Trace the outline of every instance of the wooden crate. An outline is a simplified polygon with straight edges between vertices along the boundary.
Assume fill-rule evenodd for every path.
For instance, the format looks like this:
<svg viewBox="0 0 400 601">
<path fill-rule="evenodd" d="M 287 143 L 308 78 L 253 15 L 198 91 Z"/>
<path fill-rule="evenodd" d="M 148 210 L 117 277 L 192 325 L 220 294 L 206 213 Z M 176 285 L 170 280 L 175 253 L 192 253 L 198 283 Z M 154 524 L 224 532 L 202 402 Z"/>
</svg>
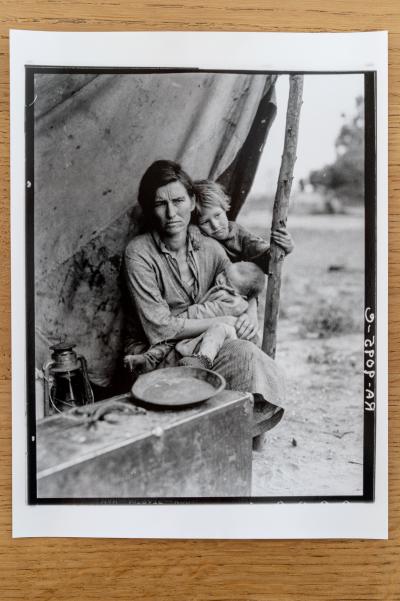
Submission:
<svg viewBox="0 0 400 601">
<path fill-rule="evenodd" d="M 148 410 L 144 415 L 114 414 L 117 423 L 98 422 L 95 428 L 90 428 L 72 421 L 63 415 L 53 416 L 39 421 L 37 425 L 37 495 L 39 499 L 54 498 L 125 498 L 206 497 L 249 496 L 251 491 L 252 413 L 252 397 L 244 393 L 225 391 L 200 405 L 186 409 Z"/>
</svg>

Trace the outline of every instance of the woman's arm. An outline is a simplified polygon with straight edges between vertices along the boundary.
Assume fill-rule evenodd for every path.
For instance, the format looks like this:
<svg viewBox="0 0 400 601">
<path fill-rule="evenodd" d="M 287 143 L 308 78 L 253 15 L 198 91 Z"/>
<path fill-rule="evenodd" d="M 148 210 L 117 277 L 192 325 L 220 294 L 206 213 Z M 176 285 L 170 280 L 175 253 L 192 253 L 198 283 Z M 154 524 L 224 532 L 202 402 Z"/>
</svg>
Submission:
<svg viewBox="0 0 400 601">
<path fill-rule="evenodd" d="M 246 340 L 252 340 L 258 333 L 257 303 L 254 298 L 248 303 L 239 297 L 243 304 L 240 303 L 232 309 L 227 302 L 226 305 L 218 300 L 209 300 L 204 303 L 193 305 L 181 315 L 185 317 L 190 309 L 190 316 L 194 319 L 186 320 L 191 322 L 214 316 L 220 316 L 213 322 L 224 323 L 235 327 L 238 338 Z"/>
<path fill-rule="evenodd" d="M 223 316 L 219 317 L 215 317 L 200 319 L 184 319 L 185 323 L 184 327 L 175 338 L 176 340 L 180 340 L 185 338 L 189 338 L 200 335 L 206 331 L 211 326 L 223 323 L 230 326 L 234 327 L 236 322 L 237 318 L 232 316 Z"/>
<path fill-rule="evenodd" d="M 238 317 L 248 309 L 248 302 L 238 295 L 230 292 L 225 288 L 218 289 L 215 285 L 206 294 L 199 303 L 191 305 L 182 315 L 191 319 L 199 319 L 213 317 L 231 316 Z"/>
<path fill-rule="evenodd" d="M 177 340 L 202 334 L 212 325 L 223 322 L 234 326 L 235 317 L 215 317 L 199 319 L 186 318 L 182 316 L 174 316 L 171 312 L 166 300 L 162 297 L 151 262 L 147 262 L 145 257 L 125 253 L 125 270 L 127 286 L 131 298 L 135 305 L 139 319 L 149 343 L 153 345 L 168 340 Z"/>
</svg>

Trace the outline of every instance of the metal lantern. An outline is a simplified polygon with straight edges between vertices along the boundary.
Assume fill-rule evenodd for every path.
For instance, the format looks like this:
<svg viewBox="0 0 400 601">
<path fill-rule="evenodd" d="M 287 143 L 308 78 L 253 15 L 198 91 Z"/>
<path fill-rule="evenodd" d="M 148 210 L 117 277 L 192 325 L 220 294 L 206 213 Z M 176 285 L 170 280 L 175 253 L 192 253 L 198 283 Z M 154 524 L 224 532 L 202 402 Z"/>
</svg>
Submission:
<svg viewBox="0 0 400 601">
<path fill-rule="evenodd" d="M 51 356 L 52 360 L 43 367 L 45 386 L 44 395 L 44 416 L 52 414 L 50 413 L 61 412 L 79 406 L 85 405 L 94 402 L 93 392 L 91 388 L 88 376 L 86 359 L 81 355 L 77 355 L 74 349 L 76 345 L 65 341 L 50 347 L 53 352 Z"/>
</svg>

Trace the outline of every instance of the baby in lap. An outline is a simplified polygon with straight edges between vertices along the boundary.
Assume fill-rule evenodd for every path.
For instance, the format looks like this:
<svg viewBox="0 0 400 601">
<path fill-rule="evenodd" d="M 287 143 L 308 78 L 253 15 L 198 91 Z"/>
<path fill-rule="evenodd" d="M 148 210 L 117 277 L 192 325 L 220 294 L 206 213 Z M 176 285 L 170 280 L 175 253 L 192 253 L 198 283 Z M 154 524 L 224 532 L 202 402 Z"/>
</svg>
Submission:
<svg viewBox="0 0 400 601">
<path fill-rule="evenodd" d="M 261 269 L 253 263 L 243 261 L 228 265 L 225 271 L 217 276 L 216 285 L 212 287 L 204 297 L 203 302 L 214 299 L 220 291 L 240 298 L 245 301 L 243 312 L 247 310 L 249 301 L 256 298 L 263 291 L 265 284 L 265 276 Z M 212 368 L 214 360 L 225 341 L 237 338 L 234 326 L 222 323 L 210 327 L 201 335 L 191 339 L 180 341 L 175 348 L 183 357 L 195 357 L 196 361 L 184 359 L 180 363 L 187 365 L 195 365 Z"/>
<path fill-rule="evenodd" d="M 263 291 L 265 284 L 265 276 L 261 269 L 253 263 L 242 261 L 230 265 L 221 273 L 217 276 L 215 284 L 201 300 L 199 304 L 203 305 L 203 317 L 222 317 L 221 323 L 210 327 L 202 334 L 194 338 L 180 341 L 174 347 L 183 357 L 181 364 L 211 368 L 214 360 L 226 339 L 236 339 L 236 332 L 234 326 L 223 322 L 223 315 L 228 316 L 232 314 L 227 308 L 230 304 L 235 307 L 236 314 L 245 312 L 248 307 L 248 301 L 255 298 Z M 142 354 L 130 355 L 125 356 L 125 363 L 132 371 L 141 372 L 151 371 L 157 367 L 171 350 L 171 343 L 163 342 L 152 347 Z"/>
</svg>

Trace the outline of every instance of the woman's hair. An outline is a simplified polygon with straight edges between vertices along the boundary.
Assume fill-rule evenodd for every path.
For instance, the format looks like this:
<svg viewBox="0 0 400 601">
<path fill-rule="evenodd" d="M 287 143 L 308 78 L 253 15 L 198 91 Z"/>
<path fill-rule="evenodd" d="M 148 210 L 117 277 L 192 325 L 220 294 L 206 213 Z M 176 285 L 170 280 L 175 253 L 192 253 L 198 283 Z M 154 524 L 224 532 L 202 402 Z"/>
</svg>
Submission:
<svg viewBox="0 0 400 601">
<path fill-rule="evenodd" d="M 225 212 L 229 210 L 230 206 L 230 199 L 221 185 L 211 180 L 199 180 L 194 182 L 194 186 L 196 206 L 196 212 L 199 213 L 202 208 L 218 207 L 223 209 Z"/>
<path fill-rule="evenodd" d="M 153 210 L 156 192 L 161 187 L 175 181 L 182 183 L 190 197 L 194 197 L 194 186 L 193 182 L 187 173 L 183 170 L 179 164 L 168 160 L 158 160 L 151 165 L 143 175 L 139 185 L 138 198 L 138 202 L 142 211 L 145 227 L 150 228 L 153 226 Z"/>
</svg>

